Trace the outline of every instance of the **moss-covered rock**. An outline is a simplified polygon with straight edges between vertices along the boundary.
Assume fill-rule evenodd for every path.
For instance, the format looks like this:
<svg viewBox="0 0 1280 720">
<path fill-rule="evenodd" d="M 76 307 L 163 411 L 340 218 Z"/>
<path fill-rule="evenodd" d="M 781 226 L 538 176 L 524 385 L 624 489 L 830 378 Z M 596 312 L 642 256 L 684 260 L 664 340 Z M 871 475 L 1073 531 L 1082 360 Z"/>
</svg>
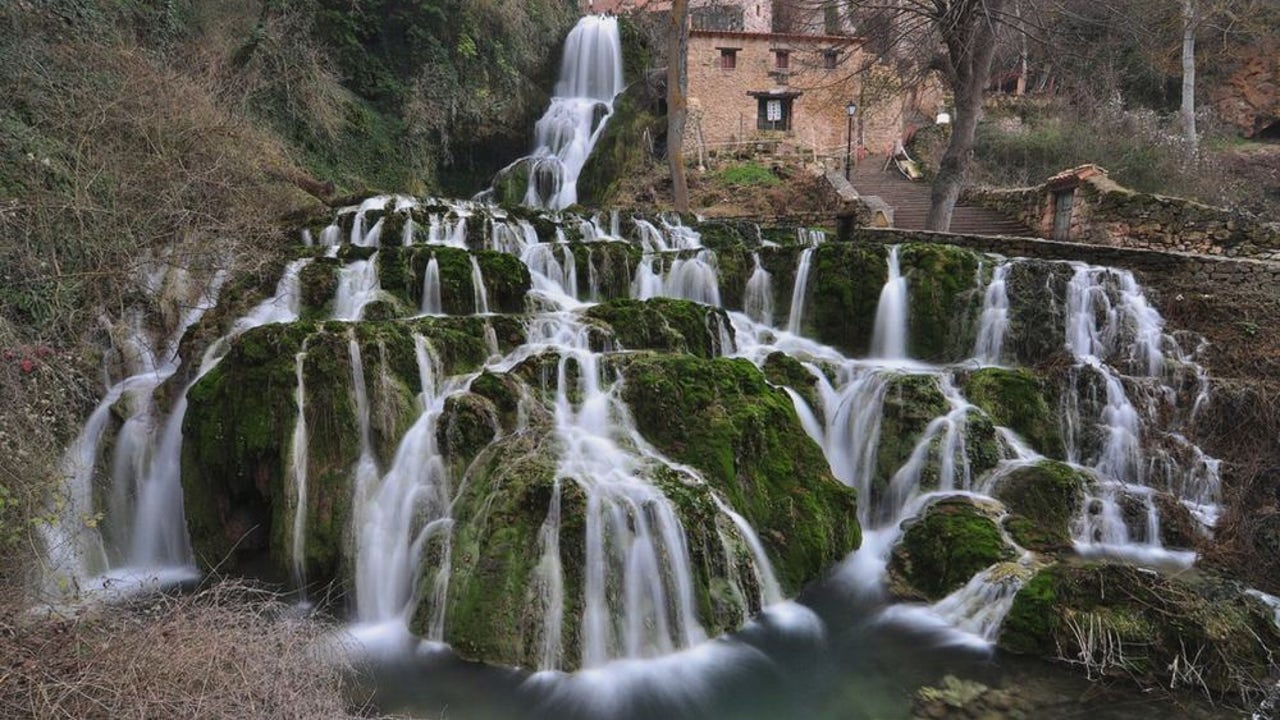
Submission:
<svg viewBox="0 0 1280 720">
<path fill-rule="evenodd" d="M 631 350 L 648 349 L 690 354 L 705 358 L 712 358 L 721 354 L 719 326 L 728 327 L 729 322 L 723 310 L 688 301 L 664 298 L 656 298 L 643 301 L 626 299 L 612 300 L 592 307 L 586 311 L 586 316 L 608 324 L 621 347 Z"/>
<path fill-rule="evenodd" d="M 983 296 L 977 272 L 983 257 L 973 251 L 955 246 L 928 244 L 908 244 L 901 247 L 899 256 L 902 272 L 908 284 L 908 352 L 910 357 L 935 362 L 962 360 L 972 355 Z"/>
<path fill-rule="evenodd" d="M 421 334 L 444 375 L 478 370 L 488 356 L 484 326 L 489 322 L 506 351 L 523 341 L 523 327 L 517 319 L 496 315 L 490 318 L 422 318 L 404 321 L 316 324 L 303 322 L 262 326 L 238 336 L 224 360 L 189 390 L 189 407 L 184 424 L 183 479 L 188 524 L 199 561 L 211 565 L 265 552 L 280 569 L 292 564 L 292 514 L 296 508 L 288 465 L 296 416 L 295 355 L 304 350 L 305 408 L 309 439 L 307 478 L 305 560 L 310 580 L 322 581 L 335 577 L 345 559 L 354 467 L 359 454 L 360 436 L 351 387 L 350 342 L 355 338 L 364 366 L 364 384 L 369 397 L 371 441 L 380 468 L 389 466 L 399 442 L 420 411 L 414 398 L 422 390 L 414 337 Z"/>
<path fill-rule="evenodd" d="M 1034 373 L 1024 368 L 1013 369 L 990 367 L 963 374 L 960 379 L 965 397 L 988 414 L 996 424 L 1013 430 L 1039 452 L 1049 457 L 1060 458 L 1064 456 L 1063 440 L 1058 416 L 1054 410 L 1057 406 L 1056 393 Z"/>
<path fill-rule="evenodd" d="M 881 427 L 871 485 L 873 497 L 883 497 L 890 481 L 900 468 L 907 463 L 930 423 L 950 411 L 950 405 L 941 390 L 936 377 L 928 374 L 893 373 L 883 380 L 884 384 Z"/>
<path fill-rule="evenodd" d="M 528 158 L 521 158 L 498 172 L 493 181 L 494 200 L 500 205 L 508 207 L 520 206 L 523 202 L 527 193 L 532 160 Z"/>
<path fill-rule="evenodd" d="M 1059 564 L 1040 571 L 1017 595 L 998 642 L 1006 650 L 1053 659 L 1066 659 L 1090 673 L 1131 678 L 1146 687 L 1168 686 L 1176 672 L 1178 685 L 1194 677 L 1189 686 L 1224 694 L 1256 693 L 1273 683 L 1280 634 L 1269 608 L 1234 582 L 1200 571 L 1170 575 L 1120 564 Z"/>
<path fill-rule="evenodd" d="M 1017 468 L 999 478 L 993 494 L 1006 505 L 1010 514 L 1004 521 L 1005 528 L 1019 545 L 1030 550 L 1043 551 L 1060 551 L 1071 547 L 1071 523 L 1081 512 L 1087 488 L 1092 484 L 1092 479 L 1085 473 L 1063 463 L 1047 460 Z"/>
<path fill-rule="evenodd" d="M 815 413 L 820 413 L 822 410 L 817 391 L 817 378 L 797 360 L 779 351 L 770 354 L 766 359 L 762 369 L 767 379 L 773 384 L 790 388 L 798 393 Z"/>
<path fill-rule="evenodd" d="M 576 653 L 580 612 L 586 507 L 584 496 L 572 482 L 557 481 L 557 451 L 553 434 L 535 432 L 509 436 L 486 448 L 461 481 L 453 508 L 452 559 L 444 625 L 446 641 L 464 658 L 498 664 L 536 667 L 542 646 L 545 608 L 539 592 L 545 587 L 537 572 L 542 554 L 539 534 L 555 496 L 559 499 L 562 520 L 560 532 L 564 574 L 565 650 Z M 410 621 L 411 630 L 426 636 L 437 608 L 429 601 L 434 592 L 434 572 L 423 572 L 418 594 L 421 600 Z M 428 552 L 424 570 L 433 569 L 432 554 Z M 569 667 L 576 658 L 565 658 Z"/>
<path fill-rule="evenodd" d="M 333 302 L 335 298 L 339 280 L 340 261 L 335 258 L 324 257 L 315 259 L 302 268 L 299 274 L 300 291 L 301 295 L 300 312 L 301 318 L 305 320 L 322 320 L 333 316 Z"/>
<path fill-rule="evenodd" d="M 1010 267 L 1006 281 L 1008 295 L 1011 300 L 1005 342 L 1005 354 L 1021 365 L 1035 367 L 1049 364 L 1064 353 L 1066 301 L 1066 289 L 1072 273 L 1071 267 L 1067 264 L 1035 260 L 1019 260 Z"/>
<path fill-rule="evenodd" d="M 484 250 L 471 252 L 458 248 L 434 246 L 386 247 L 379 254 L 379 279 L 382 290 L 409 308 L 421 308 L 424 278 L 428 263 L 435 258 L 439 273 L 443 311 L 450 315 L 470 315 L 477 311 L 475 287 L 472 281 L 473 270 L 471 262 L 473 254 L 481 270 L 490 310 L 497 313 L 521 313 L 524 309 L 526 296 L 531 286 L 531 279 L 527 267 L 517 258 L 508 254 Z"/>
<path fill-rule="evenodd" d="M 650 86 L 644 82 L 634 82 L 615 99 L 613 113 L 591 153 L 578 178 L 578 199 L 581 204 L 588 207 L 605 207 L 619 194 L 625 180 L 640 173 L 653 159 L 647 148 L 651 147 L 651 141 L 665 133 L 665 120 L 658 111 L 658 100 Z"/>
<path fill-rule="evenodd" d="M 979 572 L 996 563 L 1009 560 L 1016 556 L 1016 551 L 1004 540 L 997 523 L 1002 510 L 998 505 L 966 496 L 955 496 L 941 499 L 931 505 L 917 518 L 906 521 L 902 539 L 894 549 L 888 566 L 891 589 L 898 597 L 936 601 L 960 588 Z"/>
<path fill-rule="evenodd" d="M 840 243 L 827 243 L 815 249 L 808 284 L 808 298 L 801 326 L 805 334 L 853 356 L 866 356 L 870 350 L 879 298 L 887 276 L 886 250 L 881 246 Z M 779 288 L 794 287 L 795 273 L 793 269 L 790 286 L 774 285 Z M 804 251 L 793 247 L 790 252 L 797 256 Z M 783 317 L 781 308 L 776 308 L 775 316 Z"/>
<path fill-rule="evenodd" d="M 633 271 L 641 259 L 642 252 L 636 245 L 626 242 L 598 242 L 590 243 L 572 242 L 571 247 L 574 254 L 578 288 L 582 299 L 596 301 L 629 298 Z"/>
<path fill-rule="evenodd" d="M 746 360 L 708 360 L 687 356 L 638 355 L 620 360 L 625 384 L 623 394 L 644 437 L 672 459 L 696 467 L 720 494 L 752 524 L 767 549 L 785 589 L 792 594 L 859 545 L 860 537 L 853 491 L 833 478 L 820 448 L 805 434 L 788 395 L 767 383 L 762 373 Z"/>
</svg>

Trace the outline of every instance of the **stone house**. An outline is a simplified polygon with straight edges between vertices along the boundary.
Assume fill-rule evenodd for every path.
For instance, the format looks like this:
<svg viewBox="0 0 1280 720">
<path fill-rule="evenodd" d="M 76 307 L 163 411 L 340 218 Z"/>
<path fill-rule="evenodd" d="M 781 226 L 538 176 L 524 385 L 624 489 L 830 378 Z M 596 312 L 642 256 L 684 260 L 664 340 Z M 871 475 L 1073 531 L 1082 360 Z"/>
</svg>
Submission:
<svg viewBox="0 0 1280 720">
<path fill-rule="evenodd" d="M 858 72 L 871 64 L 862 41 L 840 16 L 801 0 L 691 0 L 688 66 L 690 114 L 685 141 L 688 152 L 731 152 L 743 147 L 783 148 L 829 159 L 828 165 L 838 165 L 850 143 L 861 152 L 885 154 L 914 127 L 932 122 L 943 97 L 937 84 L 906 82 L 888 67 L 873 67 L 867 72 Z M 583 7 L 595 12 L 668 12 L 670 0 L 589 0 Z M 851 123 L 845 107 L 852 101 L 858 108 Z"/>
</svg>

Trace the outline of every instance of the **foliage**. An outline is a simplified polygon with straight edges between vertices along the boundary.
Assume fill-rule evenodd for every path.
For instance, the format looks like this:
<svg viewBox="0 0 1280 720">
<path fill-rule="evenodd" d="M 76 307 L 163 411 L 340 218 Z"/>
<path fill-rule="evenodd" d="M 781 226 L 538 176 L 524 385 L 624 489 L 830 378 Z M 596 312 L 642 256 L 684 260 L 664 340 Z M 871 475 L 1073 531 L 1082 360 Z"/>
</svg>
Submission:
<svg viewBox="0 0 1280 720">
<path fill-rule="evenodd" d="M 756 162 L 748 161 L 727 166 L 716 172 L 715 177 L 719 183 L 731 186 L 762 186 L 767 187 L 781 184 L 782 180 L 768 168 Z"/>
</svg>

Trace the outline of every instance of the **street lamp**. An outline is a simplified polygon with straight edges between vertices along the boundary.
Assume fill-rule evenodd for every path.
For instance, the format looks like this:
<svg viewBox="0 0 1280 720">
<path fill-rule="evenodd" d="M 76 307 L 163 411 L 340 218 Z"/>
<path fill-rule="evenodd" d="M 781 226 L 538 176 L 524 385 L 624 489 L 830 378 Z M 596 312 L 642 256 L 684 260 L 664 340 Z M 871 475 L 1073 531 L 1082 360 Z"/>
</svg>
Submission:
<svg viewBox="0 0 1280 720">
<path fill-rule="evenodd" d="M 847 137 L 845 163 L 845 179 L 851 181 L 851 173 L 852 169 L 851 158 L 853 127 L 854 117 L 857 110 L 857 104 L 851 100 L 845 107 L 848 119 Z"/>
</svg>

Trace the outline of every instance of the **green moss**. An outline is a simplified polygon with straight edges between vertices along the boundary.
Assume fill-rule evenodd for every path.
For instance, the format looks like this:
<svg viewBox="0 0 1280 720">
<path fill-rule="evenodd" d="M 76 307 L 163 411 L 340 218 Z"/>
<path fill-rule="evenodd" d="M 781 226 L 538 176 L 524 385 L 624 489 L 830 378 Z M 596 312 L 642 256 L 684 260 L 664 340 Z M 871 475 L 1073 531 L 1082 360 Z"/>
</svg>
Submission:
<svg viewBox="0 0 1280 720">
<path fill-rule="evenodd" d="M 592 307 L 586 311 L 586 317 L 606 323 L 611 328 L 618 343 L 628 350 L 650 349 L 692 354 L 704 358 L 716 357 L 721 351 L 716 322 L 728 324 L 728 320 L 721 310 L 689 301 L 663 298 L 642 301 L 626 299 L 612 300 Z"/>
<path fill-rule="evenodd" d="M 816 413 L 820 411 L 820 404 L 817 389 L 817 378 L 797 360 L 779 351 L 770 354 L 766 359 L 762 369 L 767 379 L 773 384 L 788 387 L 796 391 L 809 405 L 812 410 Z"/>
<path fill-rule="evenodd" d="M 336 295 L 340 262 L 335 258 L 316 258 L 302 269 L 299 274 L 301 298 L 301 317 L 305 320 L 321 320 L 332 316 L 333 301 Z"/>
<path fill-rule="evenodd" d="M 885 250 L 882 246 L 829 243 L 818 247 L 813 257 L 805 315 L 801 324 L 805 335 L 838 348 L 848 355 L 865 356 L 870 350 L 879 298 L 887 275 Z M 790 273 L 791 285 L 779 285 L 786 281 L 775 274 L 775 288 L 793 287 L 795 270 Z M 777 317 L 785 317 L 780 307 L 774 311 Z M 797 256 L 803 251 L 792 248 L 791 253 Z"/>
<path fill-rule="evenodd" d="M 410 308 L 421 308 L 425 272 L 431 259 L 436 259 L 441 285 L 441 297 L 444 313 L 452 315 L 470 315 L 477 311 L 472 275 L 471 252 L 458 248 L 431 246 L 395 247 L 382 248 L 380 255 L 380 284 L 383 291 L 396 298 L 401 304 Z M 523 311 L 525 297 L 531 286 L 531 279 L 526 266 L 516 257 L 503 253 L 481 250 L 474 253 L 484 280 L 490 311 L 501 313 L 518 313 Z"/>
<path fill-rule="evenodd" d="M 625 383 L 623 393 L 643 436 L 672 459 L 698 468 L 706 478 L 756 529 L 775 564 L 781 583 L 792 594 L 858 545 L 860 540 L 853 492 L 832 477 L 822 452 L 803 431 L 790 400 L 783 391 L 769 386 L 758 369 L 745 360 L 708 360 L 687 356 L 637 355 L 621 360 Z"/>
<path fill-rule="evenodd" d="M 1024 548 L 1040 551 L 1069 549 L 1071 542 L 1070 523 L 1081 511 L 1086 487 L 1091 482 L 1088 476 L 1066 464 L 1047 460 L 1033 465 L 1018 468 L 1001 477 L 993 494 L 1006 505 L 1011 515 L 1005 521 L 1006 527 L 1015 541 Z"/>
<path fill-rule="evenodd" d="M 895 373 L 885 379 L 881 427 L 871 487 L 874 497 L 883 497 L 890 481 L 899 469 L 906 464 L 930 423 L 950 410 L 950 406 L 942 392 L 936 377 L 929 374 L 918 375 Z M 936 484 L 936 466 L 932 483 L 926 477 L 925 484 Z"/>
<path fill-rule="evenodd" d="M 653 96 L 647 82 L 634 82 L 615 100 L 613 113 L 580 174 L 577 185 L 579 202 L 587 207 L 604 207 L 617 197 L 627 179 L 640 174 L 653 159 L 646 149 L 649 145 L 645 138 L 658 138 L 665 130 L 665 119 L 658 113 L 657 98 Z"/>
<path fill-rule="evenodd" d="M 726 186 L 735 187 L 770 187 L 782 184 L 782 179 L 769 168 L 754 162 L 743 162 L 724 167 L 711 176 L 714 181 Z"/>
<path fill-rule="evenodd" d="M 471 393 L 462 393 L 448 397 L 438 425 L 437 433 L 439 446 L 448 458 L 451 464 L 459 475 L 470 463 L 497 435 L 497 412 L 492 402 L 480 395 Z"/>
<path fill-rule="evenodd" d="M 498 375 L 486 370 L 478 375 L 471 383 L 470 391 L 488 400 L 495 410 L 500 427 L 508 433 L 516 429 L 520 397 L 516 381 L 507 375 Z"/>
<path fill-rule="evenodd" d="M 583 298 L 597 301 L 629 298 L 633 270 L 639 262 L 642 254 L 640 248 L 628 242 L 605 242 L 587 243 L 573 242 L 571 246 L 575 259 L 578 287 Z M 593 276 L 596 292 L 592 296 Z"/>
<path fill-rule="evenodd" d="M 981 308 L 982 296 L 977 275 L 981 257 L 973 251 L 953 246 L 925 244 L 907 244 L 900 248 L 901 269 L 908 283 L 909 322 L 908 352 L 911 357 L 928 361 L 958 361 L 970 357 L 976 338 L 976 321 Z"/>
<path fill-rule="evenodd" d="M 925 599 L 936 601 L 961 587 L 979 572 L 998 562 L 1012 559 L 1016 553 L 1002 538 L 991 508 L 980 507 L 975 500 L 965 497 L 944 498 L 930 506 L 921 517 L 909 521 L 899 545 L 895 547 L 888 567 L 897 593 L 909 597 L 917 593 Z"/>
<path fill-rule="evenodd" d="M 1172 669 L 1195 666 L 1197 682 L 1212 693 L 1249 695 L 1268 685 L 1274 665 L 1274 648 L 1280 647 L 1280 630 L 1272 619 L 1272 611 L 1238 584 L 1202 570 L 1171 575 L 1120 564 L 1061 564 L 1042 570 L 1017 595 L 998 642 L 1009 651 L 1082 661 L 1091 672 L 1130 678 L 1145 687 L 1168 686 Z"/>
<path fill-rule="evenodd" d="M 1047 384 L 1028 369 L 982 368 L 962 377 L 963 389 L 966 398 L 989 414 L 995 423 L 1013 430 L 1039 452 L 1049 457 L 1063 457 L 1064 451 L 1059 419 L 1053 409 L 1057 405 Z"/>
<path fill-rule="evenodd" d="M 1067 264 L 1038 260 L 1021 260 L 1011 265 L 1006 282 L 1009 297 L 1016 300 L 1010 306 L 1004 351 L 1019 364 L 1030 367 L 1038 367 L 1050 364 L 1064 353 L 1063 343 L 1066 301 L 1066 286 L 1074 270 Z"/>
<path fill-rule="evenodd" d="M 580 602 L 585 508 L 583 495 L 571 481 L 556 481 L 556 449 L 546 446 L 550 434 L 528 433 L 507 437 L 484 450 L 460 484 L 453 510 L 452 568 L 448 594 L 445 638 L 462 657 L 486 662 L 529 667 L 539 664 L 543 611 L 536 568 L 541 558 L 539 533 L 558 488 L 562 515 L 560 538 L 564 570 L 565 630 L 564 646 L 571 663 L 576 657 L 576 604 Z M 424 572 L 418 595 L 423 598 L 412 619 L 411 629 L 424 635 L 430 621 L 433 572 Z"/>
</svg>

